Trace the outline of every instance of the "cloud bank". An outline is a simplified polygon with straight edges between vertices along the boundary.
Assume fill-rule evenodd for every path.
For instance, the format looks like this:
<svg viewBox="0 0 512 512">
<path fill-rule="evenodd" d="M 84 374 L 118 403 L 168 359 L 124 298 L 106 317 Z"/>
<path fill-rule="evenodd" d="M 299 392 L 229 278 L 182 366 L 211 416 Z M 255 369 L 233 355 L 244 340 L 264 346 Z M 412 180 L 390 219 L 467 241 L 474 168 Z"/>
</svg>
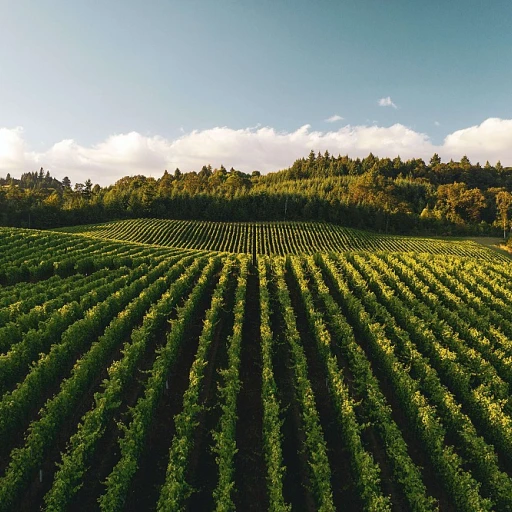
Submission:
<svg viewBox="0 0 512 512">
<path fill-rule="evenodd" d="M 22 128 L 0 128 L 0 177 L 10 173 L 14 176 L 43 167 L 59 180 L 68 175 L 72 182 L 82 182 L 89 178 L 95 183 L 107 185 L 126 175 L 144 174 L 159 177 L 166 168 L 172 172 L 177 166 L 183 171 L 200 170 L 201 166 L 210 163 L 214 168 L 223 165 L 247 172 L 258 170 L 264 173 L 288 167 L 297 158 L 307 155 L 311 150 L 360 157 L 367 156 L 370 151 L 381 157 L 422 158 L 428 161 L 436 151 L 445 162 L 450 159 L 459 160 L 465 154 L 474 162 L 501 161 L 503 165 L 512 165 L 512 119 L 488 118 L 483 123 L 450 133 L 440 145 L 434 145 L 427 134 L 417 132 L 401 124 L 395 124 L 388 127 L 347 125 L 331 131 L 314 131 L 309 124 L 290 132 L 281 132 L 269 127 L 258 127 L 239 129 L 220 127 L 186 133 L 175 139 L 167 139 L 160 136 L 145 136 L 137 132 L 114 135 L 95 145 L 86 147 L 71 139 L 64 140 L 41 152 L 32 151 L 26 142 Z"/>
</svg>

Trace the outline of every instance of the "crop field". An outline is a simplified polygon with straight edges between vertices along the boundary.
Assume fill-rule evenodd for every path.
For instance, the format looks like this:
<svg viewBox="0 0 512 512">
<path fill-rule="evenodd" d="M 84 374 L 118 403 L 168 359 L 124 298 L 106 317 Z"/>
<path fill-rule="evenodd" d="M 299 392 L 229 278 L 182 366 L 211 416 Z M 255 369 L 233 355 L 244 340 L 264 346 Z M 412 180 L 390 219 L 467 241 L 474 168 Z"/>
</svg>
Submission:
<svg viewBox="0 0 512 512">
<path fill-rule="evenodd" d="M 72 233 L 0 228 L 0 510 L 94 511 L 201 510 L 339 511 L 511 511 L 512 501 L 512 261 L 473 243 L 379 236 L 321 224 L 243 224 L 139 220 L 69 229 Z M 255 265 L 251 254 L 255 237 L 257 246 Z"/>
<path fill-rule="evenodd" d="M 70 232 L 103 239 L 141 242 L 155 245 L 236 253 L 254 253 L 265 255 L 282 255 L 333 251 L 338 252 L 367 250 L 376 251 L 401 251 L 422 252 L 434 254 L 450 254 L 460 256 L 485 257 L 492 253 L 483 251 L 476 243 L 467 241 L 449 241 L 414 237 L 381 235 L 352 229 L 330 224 L 314 222 L 261 222 L 257 223 L 223 222 L 147 219 L 132 219 L 94 225 L 63 228 L 56 231 Z"/>
</svg>

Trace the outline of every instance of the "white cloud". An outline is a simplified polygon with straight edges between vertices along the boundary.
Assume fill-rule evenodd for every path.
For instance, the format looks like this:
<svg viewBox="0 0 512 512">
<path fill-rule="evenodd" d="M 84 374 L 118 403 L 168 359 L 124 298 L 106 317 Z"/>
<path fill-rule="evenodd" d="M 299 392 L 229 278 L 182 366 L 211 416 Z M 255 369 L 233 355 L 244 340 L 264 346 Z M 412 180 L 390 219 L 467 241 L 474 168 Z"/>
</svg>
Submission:
<svg viewBox="0 0 512 512">
<path fill-rule="evenodd" d="M 398 108 L 396 104 L 392 101 L 390 96 L 384 98 L 382 98 L 378 100 L 378 105 L 382 107 L 386 107 L 390 106 L 396 109 Z"/>
<path fill-rule="evenodd" d="M 23 137 L 23 130 L 20 126 L 13 129 L 0 128 L 0 169 L 8 172 L 15 171 L 24 166 L 31 165 L 34 160 L 34 155 L 29 152 Z"/>
<path fill-rule="evenodd" d="M 280 132 L 271 127 L 259 126 L 241 129 L 218 127 L 186 133 L 175 139 L 168 139 L 158 136 L 145 136 L 137 132 L 114 135 L 93 146 L 83 146 L 71 139 L 64 140 L 41 152 L 29 150 L 22 128 L 0 128 L 0 177 L 10 172 L 14 177 L 24 172 L 37 170 L 42 166 L 60 179 L 68 175 L 74 184 L 88 179 L 106 186 L 127 175 L 141 174 L 159 176 L 167 169 L 172 172 L 177 166 L 183 171 L 200 170 L 201 166 L 209 163 L 216 168 L 222 164 L 247 172 L 258 170 L 264 173 L 288 167 L 295 159 L 308 154 L 310 150 L 360 157 L 367 156 L 370 151 L 381 157 L 424 158 L 427 162 L 435 151 L 446 161 L 450 159 L 459 160 L 465 154 L 474 162 L 501 161 L 503 165 L 512 165 L 512 120 L 490 118 L 479 125 L 456 131 L 448 135 L 442 144 L 434 145 L 427 134 L 417 132 L 401 124 L 397 124 L 387 127 L 367 125 L 355 126 L 347 125 L 331 131 L 313 131 L 310 125 L 305 125 L 291 132 Z"/>
<path fill-rule="evenodd" d="M 439 127 L 440 126 L 440 122 L 436 121 L 434 123 L 435 126 Z"/>
<path fill-rule="evenodd" d="M 328 123 L 332 123 L 343 120 L 344 118 L 341 116 L 337 114 L 336 114 L 332 116 L 324 120 L 324 121 Z"/>
<path fill-rule="evenodd" d="M 501 160 L 502 164 L 512 165 L 512 119 L 489 118 L 480 124 L 456 131 L 446 137 L 443 146 L 447 152 L 451 154 L 466 155 L 472 160 L 496 162 L 494 161 Z"/>
</svg>

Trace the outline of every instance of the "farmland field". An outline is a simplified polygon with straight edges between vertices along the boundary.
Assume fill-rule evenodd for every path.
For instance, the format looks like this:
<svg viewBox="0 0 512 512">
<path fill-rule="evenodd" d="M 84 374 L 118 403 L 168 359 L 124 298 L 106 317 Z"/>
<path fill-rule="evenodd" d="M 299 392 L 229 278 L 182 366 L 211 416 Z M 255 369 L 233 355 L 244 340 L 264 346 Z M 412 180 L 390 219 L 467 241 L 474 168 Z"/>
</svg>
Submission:
<svg viewBox="0 0 512 512">
<path fill-rule="evenodd" d="M 280 223 L 249 224 L 136 220 L 65 229 L 56 232 L 0 228 L 0 510 L 102 511 L 181 510 L 303 510 L 512 511 L 512 261 L 475 243 L 381 236 L 324 224 Z"/>
<path fill-rule="evenodd" d="M 256 223 L 192 221 L 152 219 L 132 219 L 93 225 L 58 229 L 58 231 L 80 234 L 96 238 L 123 241 L 131 241 L 170 247 L 176 247 L 238 253 L 256 253 L 264 255 L 281 255 L 332 251 L 336 252 L 368 250 L 375 251 L 405 251 L 484 257 L 493 253 L 482 251 L 477 243 L 465 241 L 448 241 L 413 237 L 380 235 L 330 224 L 314 222 L 260 222 Z"/>
</svg>

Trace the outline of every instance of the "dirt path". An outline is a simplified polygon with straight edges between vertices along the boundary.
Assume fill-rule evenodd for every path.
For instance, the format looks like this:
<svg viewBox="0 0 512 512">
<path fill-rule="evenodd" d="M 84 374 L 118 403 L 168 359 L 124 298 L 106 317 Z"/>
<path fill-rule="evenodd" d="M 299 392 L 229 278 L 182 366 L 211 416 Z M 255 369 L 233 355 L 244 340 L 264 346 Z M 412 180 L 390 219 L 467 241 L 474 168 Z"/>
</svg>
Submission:
<svg viewBox="0 0 512 512">
<path fill-rule="evenodd" d="M 463 239 L 473 241 L 502 255 L 508 258 L 512 259 L 512 254 L 509 250 L 501 248 L 501 246 L 503 243 L 503 239 L 495 237 L 466 237 Z"/>
</svg>

